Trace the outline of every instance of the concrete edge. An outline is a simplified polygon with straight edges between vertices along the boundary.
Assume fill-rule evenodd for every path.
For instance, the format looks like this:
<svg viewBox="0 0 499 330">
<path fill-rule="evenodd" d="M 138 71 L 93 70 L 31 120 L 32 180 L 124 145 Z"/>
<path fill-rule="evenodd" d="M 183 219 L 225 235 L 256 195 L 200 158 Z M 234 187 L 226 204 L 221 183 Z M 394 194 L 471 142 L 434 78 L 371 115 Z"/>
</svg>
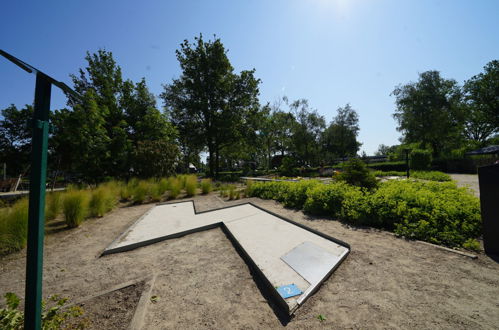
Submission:
<svg viewBox="0 0 499 330">
<path fill-rule="evenodd" d="M 465 252 L 453 249 L 443 246 L 438 245 L 423 241 L 419 240 L 414 240 L 417 242 L 426 245 L 438 248 L 439 249 L 457 254 L 473 259 L 477 259 L 479 257 L 476 255 Z"/>
<path fill-rule="evenodd" d="M 142 329 L 147 309 L 150 300 L 151 294 L 158 274 L 156 274 L 145 283 L 145 287 L 137 304 L 134 314 L 130 323 L 127 329 L 134 330 L 138 330 Z"/>
<path fill-rule="evenodd" d="M 216 228 L 220 226 L 221 222 L 210 224 L 205 226 L 199 227 L 185 231 L 169 235 L 159 237 L 152 239 L 131 244 L 110 249 L 106 249 L 101 253 L 100 257 L 107 255 L 112 254 L 129 251 L 145 246 L 160 242 L 165 240 L 182 237 L 190 234 L 207 230 Z"/>
</svg>

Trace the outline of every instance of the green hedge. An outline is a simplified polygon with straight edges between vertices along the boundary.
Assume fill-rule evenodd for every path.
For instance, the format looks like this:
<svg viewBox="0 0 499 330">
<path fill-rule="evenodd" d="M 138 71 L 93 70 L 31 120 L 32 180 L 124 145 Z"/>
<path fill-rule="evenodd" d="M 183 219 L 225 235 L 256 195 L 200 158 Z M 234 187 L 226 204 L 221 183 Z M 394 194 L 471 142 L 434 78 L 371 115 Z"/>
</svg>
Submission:
<svg viewBox="0 0 499 330">
<path fill-rule="evenodd" d="M 286 182 L 254 182 L 248 188 L 248 195 L 268 199 L 274 199 L 283 203 L 287 206 L 302 209 L 309 213 L 334 217 L 353 224 L 365 225 L 392 230 L 398 235 L 453 247 L 465 245 L 467 248 L 481 232 L 481 221 L 479 200 L 469 192 L 467 188 L 459 188 L 453 183 L 406 181 L 393 180 L 379 184 L 378 190 L 370 191 L 340 182 L 334 182 L 327 185 L 321 184 L 316 181 Z"/>
<path fill-rule="evenodd" d="M 442 172 L 436 171 L 414 171 L 410 170 L 410 177 L 418 179 L 442 182 L 451 181 L 451 177 L 447 174 Z M 397 171 L 381 171 L 373 171 L 373 173 L 376 177 L 393 176 L 398 176 L 405 177 L 407 172 Z"/>
</svg>

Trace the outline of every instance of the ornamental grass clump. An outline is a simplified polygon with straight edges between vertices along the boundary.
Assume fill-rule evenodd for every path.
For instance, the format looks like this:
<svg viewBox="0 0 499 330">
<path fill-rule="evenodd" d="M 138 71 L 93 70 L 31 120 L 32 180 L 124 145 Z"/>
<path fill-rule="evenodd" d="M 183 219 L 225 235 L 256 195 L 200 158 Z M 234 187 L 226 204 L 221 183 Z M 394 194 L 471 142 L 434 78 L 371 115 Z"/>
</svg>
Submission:
<svg viewBox="0 0 499 330">
<path fill-rule="evenodd" d="M 212 190 L 212 183 L 211 179 L 207 178 L 208 179 L 202 179 L 201 182 L 201 188 L 202 194 L 209 194 Z"/>
<path fill-rule="evenodd" d="M 95 189 L 90 192 L 89 211 L 89 216 L 94 217 L 101 217 L 111 210 L 115 207 L 117 202 L 116 193 L 113 189 L 113 187 L 104 184 Z"/>
<path fill-rule="evenodd" d="M 148 182 L 144 181 L 139 181 L 132 189 L 132 195 L 131 199 L 134 204 L 141 204 L 145 201 L 148 196 L 150 185 Z"/>
<path fill-rule="evenodd" d="M 87 191 L 79 190 L 72 190 L 65 193 L 63 199 L 62 205 L 64 217 L 66 224 L 69 228 L 74 228 L 79 226 L 83 221 L 88 214 L 88 207 L 89 197 Z"/>
<path fill-rule="evenodd" d="M 172 177 L 168 178 L 168 188 L 169 186 L 168 193 L 168 198 L 170 199 L 174 199 L 178 197 L 181 191 L 182 187 L 182 183 L 180 179 L 175 177 Z"/>
<path fill-rule="evenodd" d="M 185 186 L 186 195 L 189 197 L 195 196 L 197 191 L 197 176 L 195 175 L 187 175 L 189 176 L 185 176 L 185 181 L 184 188 Z"/>
<path fill-rule="evenodd" d="M 45 214 L 46 220 L 52 220 L 56 218 L 61 212 L 62 208 L 62 193 L 56 192 L 51 193 L 47 194 L 46 201 Z"/>
<path fill-rule="evenodd" d="M 162 191 L 162 187 L 160 187 L 160 184 L 161 183 L 152 181 L 152 182 L 149 183 L 149 195 L 152 202 L 157 202 L 161 201 L 164 191 Z"/>
<path fill-rule="evenodd" d="M 4 208 L 0 209 L 0 254 L 6 254 L 20 250 L 26 246 L 27 240 L 28 218 L 28 198 L 23 198 L 15 203 L 12 207 Z"/>
</svg>

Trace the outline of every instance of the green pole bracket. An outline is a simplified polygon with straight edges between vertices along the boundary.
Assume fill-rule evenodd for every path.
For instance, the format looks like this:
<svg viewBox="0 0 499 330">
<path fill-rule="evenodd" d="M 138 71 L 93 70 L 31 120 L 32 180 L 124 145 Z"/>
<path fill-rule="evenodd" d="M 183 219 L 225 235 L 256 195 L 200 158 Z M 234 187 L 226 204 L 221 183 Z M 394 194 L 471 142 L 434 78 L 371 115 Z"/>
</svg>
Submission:
<svg viewBox="0 0 499 330">
<path fill-rule="evenodd" d="M 25 314 L 25 319 L 24 328 L 30 330 L 41 329 L 42 295 L 43 246 L 44 236 L 44 221 L 46 181 L 49 119 L 51 88 L 51 80 L 45 75 L 39 72 L 36 76 L 35 99 L 34 112 L 32 124 L 33 133 L 32 138 L 32 158 L 30 178 L 30 185 L 28 219 L 28 231 L 26 277 Z"/>
</svg>

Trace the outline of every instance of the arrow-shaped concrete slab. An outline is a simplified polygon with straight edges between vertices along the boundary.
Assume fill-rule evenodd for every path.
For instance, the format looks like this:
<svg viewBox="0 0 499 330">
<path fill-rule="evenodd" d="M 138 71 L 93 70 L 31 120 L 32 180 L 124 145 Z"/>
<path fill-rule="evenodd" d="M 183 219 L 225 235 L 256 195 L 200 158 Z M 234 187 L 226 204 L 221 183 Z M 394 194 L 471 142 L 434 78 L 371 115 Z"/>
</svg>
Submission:
<svg viewBox="0 0 499 330">
<path fill-rule="evenodd" d="M 252 268 L 259 274 L 277 303 L 291 314 L 307 299 L 334 270 L 350 252 L 348 244 L 272 213 L 250 203 L 203 212 L 196 212 L 192 201 L 159 205 L 147 212 L 105 250 L 103 255 L 125 251 L 157 242 L 212 228 L 221 227 Z M 301 294 L 286 298 L 279 294 L 277 288 L 293 285 Z"/>
</svg>

